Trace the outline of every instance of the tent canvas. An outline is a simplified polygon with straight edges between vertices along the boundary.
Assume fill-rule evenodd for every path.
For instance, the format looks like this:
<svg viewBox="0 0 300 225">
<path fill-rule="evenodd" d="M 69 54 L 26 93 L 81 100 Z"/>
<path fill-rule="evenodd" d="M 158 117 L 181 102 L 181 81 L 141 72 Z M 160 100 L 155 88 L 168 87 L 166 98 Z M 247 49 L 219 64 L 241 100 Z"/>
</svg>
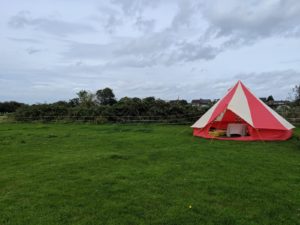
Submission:
<svg viewBox="0 0 300 225">
<path fill-rule="evenodd" d="M 258 98 L 254 96 L 246 86 L 239 80 L 232 88 L 228 90 L 227 94 L 214 105 L 199 119 L 192 125 L 194 136 L 198 136 L 206 138 L 241 140 L 285 140 L 291 137 L 294 126 L 264 103 Z M 246 125 L 247 129 L 247 135 L 239 137 L 216 137 L 210 134 L 210 130 L 220 129 L 227 130 L 228 124 L 237 123 Z"/>
</svg>

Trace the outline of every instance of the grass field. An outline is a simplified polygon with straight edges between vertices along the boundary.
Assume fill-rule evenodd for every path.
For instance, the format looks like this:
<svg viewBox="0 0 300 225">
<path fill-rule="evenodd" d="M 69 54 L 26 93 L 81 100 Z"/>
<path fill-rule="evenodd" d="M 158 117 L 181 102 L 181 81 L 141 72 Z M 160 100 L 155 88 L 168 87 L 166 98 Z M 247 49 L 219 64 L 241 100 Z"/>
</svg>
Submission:
<svg viewBox="0 0 300 225">
<path fill-rule="evenodd" d="M 145 224 L 248 224 L 300 224 L 300 144 L 295 137 L 285 142 L 248 142 L 212 141 L 193 137 L 189 126 L 161 125 L 116 125 L 36 124 L 5 124 L 0 124 L 0 224 L 36 225 L 43 224 L 118 224 L 122 225 Z"/>
</svg>

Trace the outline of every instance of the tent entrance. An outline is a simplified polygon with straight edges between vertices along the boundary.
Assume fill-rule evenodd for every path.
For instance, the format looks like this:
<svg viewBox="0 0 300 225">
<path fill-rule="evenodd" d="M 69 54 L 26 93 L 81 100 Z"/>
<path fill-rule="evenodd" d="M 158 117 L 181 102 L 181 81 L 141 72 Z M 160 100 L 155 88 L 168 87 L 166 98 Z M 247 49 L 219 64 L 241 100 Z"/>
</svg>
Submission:
<svg viewBox="0 0 300 225">
<path fill-rule="evenodd" d="M 230 110 L 227 109 L 223 112 L 212 122 L 211 123 L 208 128 L 208 134 L 213 138 L 219 137 L 224 138 L 237 138 L 250 136 L 250 131 L 252 127 L 245 121 L 240 117 Z"/>
</svg>

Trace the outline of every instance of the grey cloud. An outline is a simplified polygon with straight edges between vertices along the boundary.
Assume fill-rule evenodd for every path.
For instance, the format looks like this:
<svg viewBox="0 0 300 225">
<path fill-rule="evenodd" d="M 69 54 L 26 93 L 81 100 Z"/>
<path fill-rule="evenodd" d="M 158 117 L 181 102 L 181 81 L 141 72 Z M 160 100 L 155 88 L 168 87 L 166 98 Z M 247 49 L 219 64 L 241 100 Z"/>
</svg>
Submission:
<svg viewBox="0 0 300 225">
<path fill-rule="evenodd" d="M 139 68 L 154 66 L 156 63 L 151 59 L 140 58 L 132 57 L 127 57 L 125 58 L 119 58 L 118 60 L 114 60 L 110 62 L 106 65 L 106 67 L 113 68 L 132 67 Z"/>
<path fill-rule="evenodd" d="M 190 26 L 192 19 L 193 16 L 199 11 L 198 6 L 199 8 L 199 2 L 198 4 L 193 1 L 185 0 L 187 1 L 179 1 L 178 4 L 178 11 L 174 18 L 173 19 L 172 24 L 172 28 L 177 30 L 181 27 L 183 26 L 188 27 Z"/>
<path fill-rule="evenodd" d="M 137 20 L 137 24 L 139 24 L 139 19 L 142 15 L 143 11 L 149 8 L 156 8 L 164 3 L 170 3 L 174 4 L 178 6 L 178 11 L 172 22 L 172 29 L 177 29 L 182 26 L 187 26 L 191 23 L 191 19 L 194 14 L 198 12 L 198 9 L 200 5 L 198 0 L 173 0 L 165 1 L 155 0 L 151 1 L 145 0 L 110 0 L 115 5 L 120 6 L 122 10 L 125 15 L 134 16 L 138 16 Z M 142 24 L 148 26 L 152 27 L 154 20 L 144 20 L 143 18 Z"/>
<path fill-rule="evenodd" d="M 107 61 L 107 67 L 149 67 L 159 65 L 165 65 L 169 66 L 181 62 L 187 62 L 199 60 L 211 60 L 217 56 L 222 50 L 222 49 L 201 43 L 199 40 L 187 42 L 176 42 L 176 36 L 169 32 L 163 31 L 165 32 L 158 33 L 133 39 L 127 39 L 117 40 L 114 42 L 107 44 L 71 43 L 68 45 L 68 49 L 63 54 L 66 58 L 89 59 L 101 59 Z"/>
<path fill-rule="evenodd" d="M 30 47 L 26 49 L 26 52 L 30 55 L 38 53 L 42 51 L 42 49 L 32 48 L 34 47 Z"/>
<path fill-rule="evenodd" d="M 146 81 L 145 82 L 141 84 L 142 83 L 134 83 L 134 84 L 129 86 L 125 84 L 123 88 L 126 88 L 126 91 L 131 92 L 131 93 L 138 92 L 142 90 L 144 90 L 152 94 L 164 93 L 165 92 L 169 90 L 170 90 L 170 88 L 169 86 L 165 84 L 160 82 Z"/>
<path fill-rule="evenodd" d="M 150 96 L 155 96 L 161 98 L 170 100 L 173 99 L 181 98 L 185 99 L 190 100 L 198 98 L 219 98 L 223 96 L 226 92 L 229 87 L 235 83 L 232 82 L 226 83 L 225 87 L 213 87 L 213 83 L 218 82 L 218 80 L 202 80 L 204 81 L 191 83 L 192 82 L 183 82 L 179 84 L 178 83 L 157 81 L 157 82 L 150 81 L 146 81 L 142 83 L 140 82 L 133 82 L 130 86 L 126 83 L 122 83 L 118 85 L 117 89 L 119 92 L 126 93 L 127 95 L 143 97 Z"/>
<path fill-rule="evenodd" d="M 106 5 L 104 6 L 99 6 L 96 14 L 89 16 L 90 19 L 98 24 L 101 24 L 103 29 L 109 33 L 112 34 L 120 27 L 124 24 L 124 16 L 122 10 L 117 7 L 115 7 L 112 5 Z"/>
<path fill-rule="evenodd" d="M 67 47 L 68 49 L 64 52 L 62 53 L 64 57 L 68 58 L 87 59 L 108 59 L 112 57 L 117 47 L 117 44 L 113 43 L 107 44 L 101 44 L 87 43 L 69 42 Z"/>
<path fill-rule="evenodd" d="M 228 89 L 234 85 L 239 79 L 249 88 L 252 93 L 258 97 L 266 97 L 272 95 L 278 100 L 288 99 L 293 87 L 297 84 L 299 84 L 300 72 L 295 70 L 279 70 L 277 71 L 271 71 L 252 73 L 241 73 L 231 77 L 207 79 L 200 82 L 190 83 L 185 83 L 185 87 L 177 91 L 184 93 L 182 89 L 189 90 L 189 96 L 194 96 L 196 99 L 196 96 L 202 97 L 215 98 L 221 98 L 226 94 Z"/>
<path fill-rule="evenodd" d="M 300 76 L 300 72 L 295 70 L 285 70 L 271 71 L 256 73 L 245 73 L 239 74 L 234 77 L 234 79 L 239 80 L 241 80 L 247 84 L 252 85 L 257 90 L 259 95 L 260 94 L 262 98 L 266 95 L 274 94 L 275 93 L 279 96 L 284 96 L 288 97 L 288 95 L 296 84 L 299 84 Z"/>
<path fill-rule="evenodd" d="M 159 51 L 163 51 L 169 47 L 174 43 L 175 39 L 174 35 L 172 33 L 165 30 L 166 31 L 154 33 L 149 35 L 145 35 L 141 37 L 132 39 L 130 40 L 126 43 L 116 52 L 117 54 L 126 55 L 132 55 L 143 56 L 147 55 L 152 54 Z"/>
<path fill-rule="evenodd" d="M 27 70 L 8 72 L 0 74 L 0 91 L 1 89 L 0 101 L 13 100 L 32 103 L 43 102 L 51 102 L 59 100 L 66 100 L 72 98 L 75 94 L 78 89 L 88 89 L 89 84 L 87 80 L 80 77 L 75 78 L 72 74 L 72 79 L 68 76 L 60 72 L 49 70 L 38 70 L 30 69 L 32 70 Z"/>
<path fill-rule="evenodd" d="M 278 63 L 285 64 L 292 64 L 297 63 L 297 65 L 300 61 L 300 59 L 294 59 L 290 60 L 281 61 Z"/>
<path fill-rule="evenodd" d="M 152 19 L 145 19 L 140 16 L 139 16 L 136 18 L 135 25 L 138 29 L 139 30 L 147 33 L 148 32 L 152 32 L 154 28 L 155 24 L 155 21 Z"/>
<path fill-rule="evenodd" d="M 111 0 L 111 1 L 113 4 L 121 6 L 121 7 L 125 14 L 130 14 L 132 15 L 139 14 L 145 9 L 148 7 L 154 7 L 161 3 L 160 2 L 156 0 L 151 1 L 145 0 Z"/>
<path fill-rule="evenodd" d="M 288 84 L 289 83 L 291 83 L 295 81 L 299 81 L 300 76 L 300 72 L 293 70 L 282 70 L 278 71 L 270 71 L 258 73 L 248 73 L 244 74 L 244 73 L 236 75 L 234 78 L 239 79 L 241 79 L 249 81 L 252 83 L 257 84 L 267 84 L 265 83 L 272 84 L 276 84 L 280 83 L 281 84 L 289 80 Z"/>
<path fill-rule="evenodd" d="M 122 25 L 123 22 L 122 19 L 117 17 L 116 15 L 112 14 L 110 15 L 109 15 L 104 24 L 104 28 L 110 33 L 114 32 L 117 27 L 121 25 Z"/>
<path fill-rule="evenodd" d="M 54 35 L 63 36 L 71 34 L 73 34 L 85 32 L 95 32 L 96 30 L 92 26 L 80 23 L 69 22 L 52 18 L 32 18 L 29 12 L 25 11 L 21 11 L 16 15 L 12 17 L 8 23 L 10 27 L 18 29 L 27 27 L 31 27 L 35 29 L 36 30 L 40 30 Z"/>
<path fill-rule="evenodd" d="M 277 1 L 242 1 L 236 0 L 226 1 L 182 0 L 151 1 L 145 0 L 114 0 L 100 2 L 93 1 L 91 6 L 82 1 L 62 1 L 58 7 L 54 5 L 49 9 L 40 9 L 41 5 L 32 6 L 28 3 L 31 10 L 48 15 L 55 11 L 65 19 L 54 16 L 40 17 L 25 11 L 14 14 L 15 7 L 7 7 L 8 12 L 2 15 L 2 21 L 9 21 L 8 27 L 3 27 L 3 32 L 10 36 L 9 40 L 3 40 L 3 49 L 0 79 L 1 99 L 19 98 L 28 101 L 56 100 L 61 97 L 66 99 L 75 95 L 75 90 L 86 89 L 96 90 L 101 85 L 111 86 L 119 96 L 129 95 L 144 96 L 152 95 L 167 99 L 177 98 L 178 95 L 184 98 L 219 98 L 240 78 L 258 97 L 272 94 L 284 98 L 300 78 L 299 69 L 297 62 L 297 38 L 299 38 L 300 2 L 293 0 Z M 95 17 L 86 24 L 82 21 L 76 22 L 76 18 L 91 18 L 91 14 Z M 249 43 L 253 45 L 239 51 L 226 51 L 235 48 L 241 48 Z M 47 46 L 47 54 L 38 53 L 43 48 L 42 43 Z M 262 42 L 258 45 L 253 44 L 264 38 L 270 38 L 270 41 Z M 274 68 L 274 71 L 261 72 L 262 68 Z M 48 38 L 44 33 L 57 35 L 57 38 Z M 278 50 L 276 55 L 268 52 L 274 47 Z M 25 50 L 32 55 L 19 54 L 21 50 Z M 290 58 L 296 61 L 280 62 Z M 278 70 L 283 68 L 294 68 L 294 70 Z M 66 9 L 74 11 L 63 14 Z M 36 42 L 35 37 L 44 39 Z M 219 60 L 214 60 L 222 52 Z M 269 53 L 259 56 L 264 51 Z M 15 15 L 8 19 L 7 15 Z M 46 4 L 53 4 L 48 0 Z M 257 63 L 257 67 L 250 67 Z M 10 92 L 15 88 L 17 92 Z M 87 33 L 92 35 L 81 35 Z"/>
<path fill-rule="evenodd" d="M 146 3 L 149 1 L 140 0 L 126 1 L 113 0 L 113 5 L 100 7 L 99 10 L 102 15 L 104 28 L 111 33 L 124 23 L 124 13 L 131 13 L 134 20 L 134 26 L 145 32 L 142 36 L 118 39 L 112 39 L 108 44 L 88 43 L 69 43 L 66 51 L 62 53 L 65 58 L 76 59 L 84 59 L 103 60 L 107 63 L 107 67 L 149 67 L 157 65 L 165 65 L 169 66 L 177 63 L 186 62 L 190 62 L 198 60 L 212 60 L 219 54 L 227 49 L 240 47 L 244 45 L 253 43 L 257 37 L 265 35 L 271 32 L 273 26 L 269 26 L 272 21 L 278 21 L 283 24 L 287 23 L 287 25 L 297 17 L 298 5 L 291 9 L 292 0 L 285 3 L 274 4 L 269 7 L 259 2 L 253 3 L 242 4 L 237 1 L 232 4 L 225 5 L 221 10 L 210 4 L 203 4 L 204 13 L 205 17 L 211 24 L 206 33 L 198 33 L 198 38 L 191 40 L 189 33 L 185 33 L 187 29 L 196 27 L 195 20 L 199 15 L 200 2 L 191 0 L 185 1 L 178 0 L 174 2 L 178 6 L 178 10 L 171 22 L 170 26 L 159 32 L 152 32 L 156 22 L 152 19 L 147 19 L 141 14 L 140 9 L 144 9 L 148 7 L 156 7 L 161 4 L 158 0 L 151 3 Z M 44 18 L 32 18 L 28 12 L 21 12 L 13 19 L 10 22 L 12 26 L 17 27 L 33 26 L 37 29 L 41 29 L 41 27 L 47 27 L 48 32 L 58 33 L 62 31 L 49 29 L 52 25 L 56 29 L 60 26 L 53 25 L 58 21 Z M 75 28 L 64 29 L 66 24 L 62 26 L 64 32 L 75 32 Z M 287 11 L 279 15 L 278 10 L 281 7 Z M 218 44 L 212 44 L 215 40 Z"/>
<path fill-rule="evenodd" d="M 228 36 L 234 36 L 246 40 L 268 37 L 275 35 L 287 36 L 300 34 L 300 27 L 299 23 L 300 19 L 300 2 L 297 0 L 288 0 L 286 1 L 233 1 L 233 3 L 224 5 L 224 1 L 213 2 L 206 4 L 202 11 L 205 17 L 211 24 L 211 29 L 214 30 L 217 37 Z M 223 7 L 219 6 L 223 5 Z"/>
<path fill-rule="evenodd" d="M 186 62 L 198 60 L 211 60 L 215 58 L 221 51 L 221 49 L 207 45 L 202 45 L 202 44 L 198 42 L 193 42 L 195 43 L 180 43 L 178 47 L 180 47 L 178 49 L 174 50 L 173 54 L 171 54 L 170 60 L 173 61 L 184 61 Z"/>
<path fill-rule="evenodd" d="M 10 26 L 14 28 L 22 28 L 28 24 L 29 22 L 30 24 L 30 17 L 29 19 L 30 13 L 31 12 L 25 11 L 20 11 L 18 14 L 12 17 L 11 18 L 8 24 Z"/>
<path fill-rule="evenodd" d="M 141 38 L 128 38 L 116 39 L 111 42 L 107 44 L 97 44 L 72 42 L 68 43 L 68 47 L 67 51 L 62 54 L 66 57 L 77 58 L 97 59 L 104 58 L 108 59 L 117 58 L 121 58 L 125 56 L 130 57 L 134 56 L 139 58 L 148 57 L 152 55 L 158 56 L 160 52 L 162 52 L 171 46 L 172 44 L 171 36 L 166 32 L 161 33 L 156 33 L 152 35 L 140 37 Z"/>
<path fill-rule="evenodd" d="M 35 39 L 29 38 L 22 38 L 8 37 L 8 39 L 12 41 L 25 43 L 36 44 L 41 43 L 41 41 Z"/>
<path fill-rule="evenodd" d="M 134 25 L 139 29 L 145 32 L 142 36 L 132 37 L 133 38 L 113 39 L 109 44 L 103 44 L 75 43 L 69 44 L 67 49 L 63 54 L 66 58 L 89 59 L 102 59 L 107 61 L 107 66 L 110 67 L 114 66 L 119 67 L 149 67 L 157 65 L 165 65 L 169 66 L 179 62 L 187 62 L 199 60 L 212 60 L 226 47 L 217 47 L 209 44 L 207 40 L 201 39 L 202 33 L 197 38 L 191 41 L 189 33 L 185 33 L 185 29 L 189 27 L 194 15 L 197 11 L 199 4 L 194 1 L 178 1 L 174 2 L 179 7 L 177 13 L 169 26 L 158 32 L 152 32 L 156 22 L 152 19 L 147 19 L 140 15 L 136 16 Z M 111 18 L 105 26 L 111 33 L 121 23 L 115 15 L 121 14 L 117 8 L 110 8 L 105 14 L 105 17 Z M 138 10 L 141 5 L 145 8 L 150 5 L 142 5 L 142 1 L 121 1 L 115 0 L 113 3 L 122 7 L 124 11 Z M 149 7 L 155 7 L 160 2 L 156 1 Z M 101 7 L 100 11 L 105 10 Z"/>
<path fill-rule="evenodd" d="M 263 97 L 272 94 L 277 99 L 283 99 L 287 97 L 293 86 L 299 82 L 300 72 L 293 70 L 270 71 L 259 73 L 247 73 L 239 74 L 233 77 L 205 79 L 201 75 L 200 79 L 194 80 L 187 79 L 180 82 L 164 80 L 147 79 L 147 76 L 141 74 L 141 77 L 130 73 L 131 70 L 125 70 L 113 72 L 105 72 L 105 76 L 99 75 L 103 69 L 100 66 L 93 71 L 89 71 L 83 62 L 78 65 L 74 65 L 74 68 L 61 68 L 58 74 L 56 68 L 51 71 L 28 71 L 21 76 L 10 74 L 6 76 L 2 76 L 3 82 L 0 82 L 2 90 L 7 90 L 7 86 L 2 84 L 21 85 L 20 91 L 28 93 L 23 97 L 32 99 L 32 101 L 40 101 L 44 100 L 51 101 L 57 100 L 62 97 L 65 99 L 71 98 L 79 89 L 90 89 L 95 90 L 101 85 L 111 86 L 115 91 L 118 97 L 125 96 L 136 96 L 140 97 L 152 95 L 166 99 L 173 99 L 179 96 L 189 100 L 202 97 L 209 98 L 221 98 L 231 86 L 239 79 L 243 81 L 257 97 Z M 22 96 L 21 93 L 14 93 L 9 96 L 17 99 L 17 96 Z M 93 73 L 98 76 L 87 76 L 86 72 Z M 40 93 L 38 97 L 34 97 L 37 90 Z M 127 75 L 123 79 L 120 74 Z M 54 95 L 60 93 L 58 96 Z M 5 94 L 2 98 L 4 100 Z"/>
</svg>

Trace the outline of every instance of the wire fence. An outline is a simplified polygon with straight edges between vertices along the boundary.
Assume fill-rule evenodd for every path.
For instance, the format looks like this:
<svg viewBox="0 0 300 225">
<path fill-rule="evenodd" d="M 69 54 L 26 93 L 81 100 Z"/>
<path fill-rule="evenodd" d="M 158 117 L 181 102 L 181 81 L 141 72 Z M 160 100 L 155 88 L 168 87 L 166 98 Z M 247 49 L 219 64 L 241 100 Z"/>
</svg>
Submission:
<svg viewBox="0 0 300 225">
<path fill-rule="evenodd" d="M 191 124 L 201 117 L 201 115 L 196 115 L 190 116 L 193 114 L 187 114 L 183 115 L 159 116 L 112 116 L 114 115 L 108 116 L 65 116 L 61 115 L 45 116 L 39 116 L 21 117 L 15 118 L 14 115 L 0 115 L 0 123 L 6 122 L 13 123 L 34 123 L 38 122 L 45 123 L 89 123 L 100 124 L 123 123 L 142 123 L 147 124 L 151 123 L 168 124 Z M 300 125 L 300 118 L 285 118 L 290 122 L 295 125 Z"/>
<path fill-rule="evenodd" d="M 201 116 L 198 115 L 190 116 L 192 114 L 188 114 L 184 115 L 160 116 L 60 116 L 62 115 L 56 116 L 40 116 L 20 117 L 16 118 L 12 115 L 8 116 L 0 116 L 0 122 L 20 123 L 29 122 L 57 123 L 93 123 L 97 124 L 114 123 L 153 123 L 176 124 L 190 124 Z"/>
</svg>

